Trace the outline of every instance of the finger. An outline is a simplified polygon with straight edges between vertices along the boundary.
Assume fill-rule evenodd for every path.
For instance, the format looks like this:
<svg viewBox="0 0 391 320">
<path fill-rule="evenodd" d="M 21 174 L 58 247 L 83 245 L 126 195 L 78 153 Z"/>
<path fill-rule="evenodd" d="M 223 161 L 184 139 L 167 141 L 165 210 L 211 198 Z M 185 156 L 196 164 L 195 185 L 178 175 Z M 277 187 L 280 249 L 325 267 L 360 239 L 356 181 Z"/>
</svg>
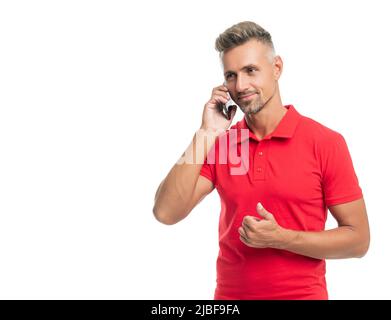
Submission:
<svg viewBox="0 0 391 320">
<path fill-rule="evenodd" d="M 230 96 L 229 93 L 221 91 L 215 91 L 217 92 L 213 92 L 212 95 L 213 96 L 220 96 L 227 99 L 227 101 L 230 100 Z"/>
<path fill-rule="evenodd" d="M 238 231 L 240 235 L 241 236 L 246 237 L 246 234 L 243 227 L 239 227 L 238 230 Z"/>
<path fill-rule="evenodd" d="M 239 238 L 246 246 L 255 248 L 255 246 L 251 244 L 249 240 L 241 236 Z"/>
<path fill-rule="evenodd" d="M 220 90 L 226 92 L 228 92 L 228 88 L 223 84 L 223 85 L 218 86 L 214 88 L 212 89 L 214 90 L 218 90 L 216 91 Z"/>
<path fill-rule="evenodd" d="M 230 100 L 226 97 L 219 95 L 213 95 L 211 100 L 216 104 L 220 103 L 225 104 Z"/>
<path fill-rule="evenodd" d="M 254 222 L 252 218 L 254 217 L 250 216 L 246 216 L 243 218 L 242 225 L 245 229 L 246 229 L 250 231 L 255 231 L 255 229 L 253 225 L 253 221 Z"/>
<path fill-rule="evenodd" d="M 240 234 L 239 239 L 246 244 L 248 244 L 249 243 L 247 239 L 241 235 Z"/>
<path fill-rule="evenodd" d="M 267 220 L 273 220 L 273 215 L 266 210 L 262 205 L 260 202 L 258 202 L 256 208 L 257 213 L 262 217 Z"/>
<path fill-rule="evenodd" d="M 260 202 L 258 202 L 256 206 L 256 210 L 258 214 L 260 214 L 263 218 L 264 216 L 264 214 L 265 210 Z"/>
<path fill-rule="evenodd" d="M 242 226 L 238 228 L 238 232 L 241 233 L 239 234 L 246 238 L 249 238 L 247 231 L 243 226 Z"/>
<path fill-rule="evenodd" d="M 263 215 L 266 221 L 275 221 L 275 219 L 273 214 L 265 210 L 264 211 Z"/>
<path fill-rule="evenodd" d="M 217 87 L 219 88 L 214 88 L 212 91 L 212 95 L 218 94 L 223 96 L 226 97 L 230 98 L 229 94 L 228 89 L 224 88 L 224 89 Z"/>
</svg>

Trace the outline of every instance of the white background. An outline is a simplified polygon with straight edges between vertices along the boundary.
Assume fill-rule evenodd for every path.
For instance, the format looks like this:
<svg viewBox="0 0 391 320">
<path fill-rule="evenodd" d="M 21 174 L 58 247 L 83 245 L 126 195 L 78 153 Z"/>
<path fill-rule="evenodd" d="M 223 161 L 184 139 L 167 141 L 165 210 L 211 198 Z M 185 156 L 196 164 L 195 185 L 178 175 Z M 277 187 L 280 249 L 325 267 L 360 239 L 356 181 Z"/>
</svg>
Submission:
<svg viewBox="0 0 391 320">
<path fill-rule="evenodd" d="M 218 218 L 220 206 L 218 194 L 215 190 L 184 220 L 173 226 L 162 225 L 153 218 L 152 209 L 156 188 L 185 149 L 200 124 L 203 106 L 209 98 L 213 87 L 221 84 L 224 79 L 213 40 L 224 30 L 239 21 L 253 20 L 271 32 L 278 53 L 283 57 L 284 71 L 280 82 L 283 104 L 294 104 L 298 111 L 343 134 L 348 144 L 367 205 L 372 234 L 370 252 L 362 259 L 327 261 L 327 276 L 330 299 L 390 299 L 391 244 L 389 194 L 391 177 L 389 80 L 391 48 L 389 41 L 389 1 L 165 1 L 1 1 L 0 6 L 0 299 L 212 299 L 215 286 L 215 266 L 218 250 Z M 334 227 L 335 223 L 330 217 L 327 226 Z M 233 123 L 243 116 L 239 110 Z"/>
</svg>

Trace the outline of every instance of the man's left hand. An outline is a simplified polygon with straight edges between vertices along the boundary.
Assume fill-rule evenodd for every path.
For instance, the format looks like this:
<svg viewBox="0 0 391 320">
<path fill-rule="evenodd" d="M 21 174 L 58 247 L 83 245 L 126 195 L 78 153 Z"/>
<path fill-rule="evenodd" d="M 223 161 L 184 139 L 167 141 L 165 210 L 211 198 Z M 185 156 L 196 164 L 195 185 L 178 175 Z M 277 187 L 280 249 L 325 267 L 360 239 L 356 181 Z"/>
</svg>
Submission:
<svg viewBox="0 0 391 320">
<path fill-rule="evenodd" d="M 238 228 L 240 236 L 240 240 L 246 245 L 250 247 L 257 248 L 272 248 L 281 249 L 284 242 L 285 233 L 285 229 L 280 226 L 275 219 L 272 213 L 268 212 L 259 202 L 256 207 L 256 212 L 264 219 L 259 219 L 255 217 L 251 216 L 245 216 L 243 219 L 242 226 Z"/>
</svg>

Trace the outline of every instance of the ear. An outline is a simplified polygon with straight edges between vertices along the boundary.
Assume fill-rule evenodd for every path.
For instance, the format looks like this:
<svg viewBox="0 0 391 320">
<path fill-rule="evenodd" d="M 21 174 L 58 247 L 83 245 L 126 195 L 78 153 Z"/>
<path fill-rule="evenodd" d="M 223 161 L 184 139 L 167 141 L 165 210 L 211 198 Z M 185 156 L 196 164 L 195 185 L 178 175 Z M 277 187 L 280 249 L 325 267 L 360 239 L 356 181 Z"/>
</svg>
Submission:
<svg viewBox="0 0 391 320">
<path fill-rule="evenodd" d="M 273 71 L 274 79 L 278 81 L 282 73 L 283 69 L 283 63 L 282 58 L 278 55 L 274 57 L 273 62 Z"/>
</svg>

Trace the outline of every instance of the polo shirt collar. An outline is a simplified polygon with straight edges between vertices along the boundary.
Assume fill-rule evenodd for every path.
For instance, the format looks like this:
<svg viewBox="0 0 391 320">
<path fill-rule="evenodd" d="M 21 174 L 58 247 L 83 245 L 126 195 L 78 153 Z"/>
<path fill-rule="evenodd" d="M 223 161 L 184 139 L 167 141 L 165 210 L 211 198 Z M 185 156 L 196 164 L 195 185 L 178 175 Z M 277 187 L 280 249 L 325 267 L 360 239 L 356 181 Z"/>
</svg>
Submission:
<svg viewBox="0 0 391 320">
<path fill-rule="evenodd" d="M 279 123 L 273 132 L 264 137 L 263 140 L 274 138 L 289 138 L 293 137 L 296 127 L 299 121 L 301 116 L 298 112 L 293 105 L 288 105 L 283 107 L 288 108 L 286 113 Z M 244 116 L 243 119 L 231 128 L 236 129 L 248 129 L 249 134 L 247 138 L 245 135 L 242 139 L 241 134 L 237 134 L 237 143 L 240 143 L 244 141 L 248 138 L 250 138 L 254 140 L 259 141 L 259 140 L 251 130 L 248 126 Z"/>
</svg>

